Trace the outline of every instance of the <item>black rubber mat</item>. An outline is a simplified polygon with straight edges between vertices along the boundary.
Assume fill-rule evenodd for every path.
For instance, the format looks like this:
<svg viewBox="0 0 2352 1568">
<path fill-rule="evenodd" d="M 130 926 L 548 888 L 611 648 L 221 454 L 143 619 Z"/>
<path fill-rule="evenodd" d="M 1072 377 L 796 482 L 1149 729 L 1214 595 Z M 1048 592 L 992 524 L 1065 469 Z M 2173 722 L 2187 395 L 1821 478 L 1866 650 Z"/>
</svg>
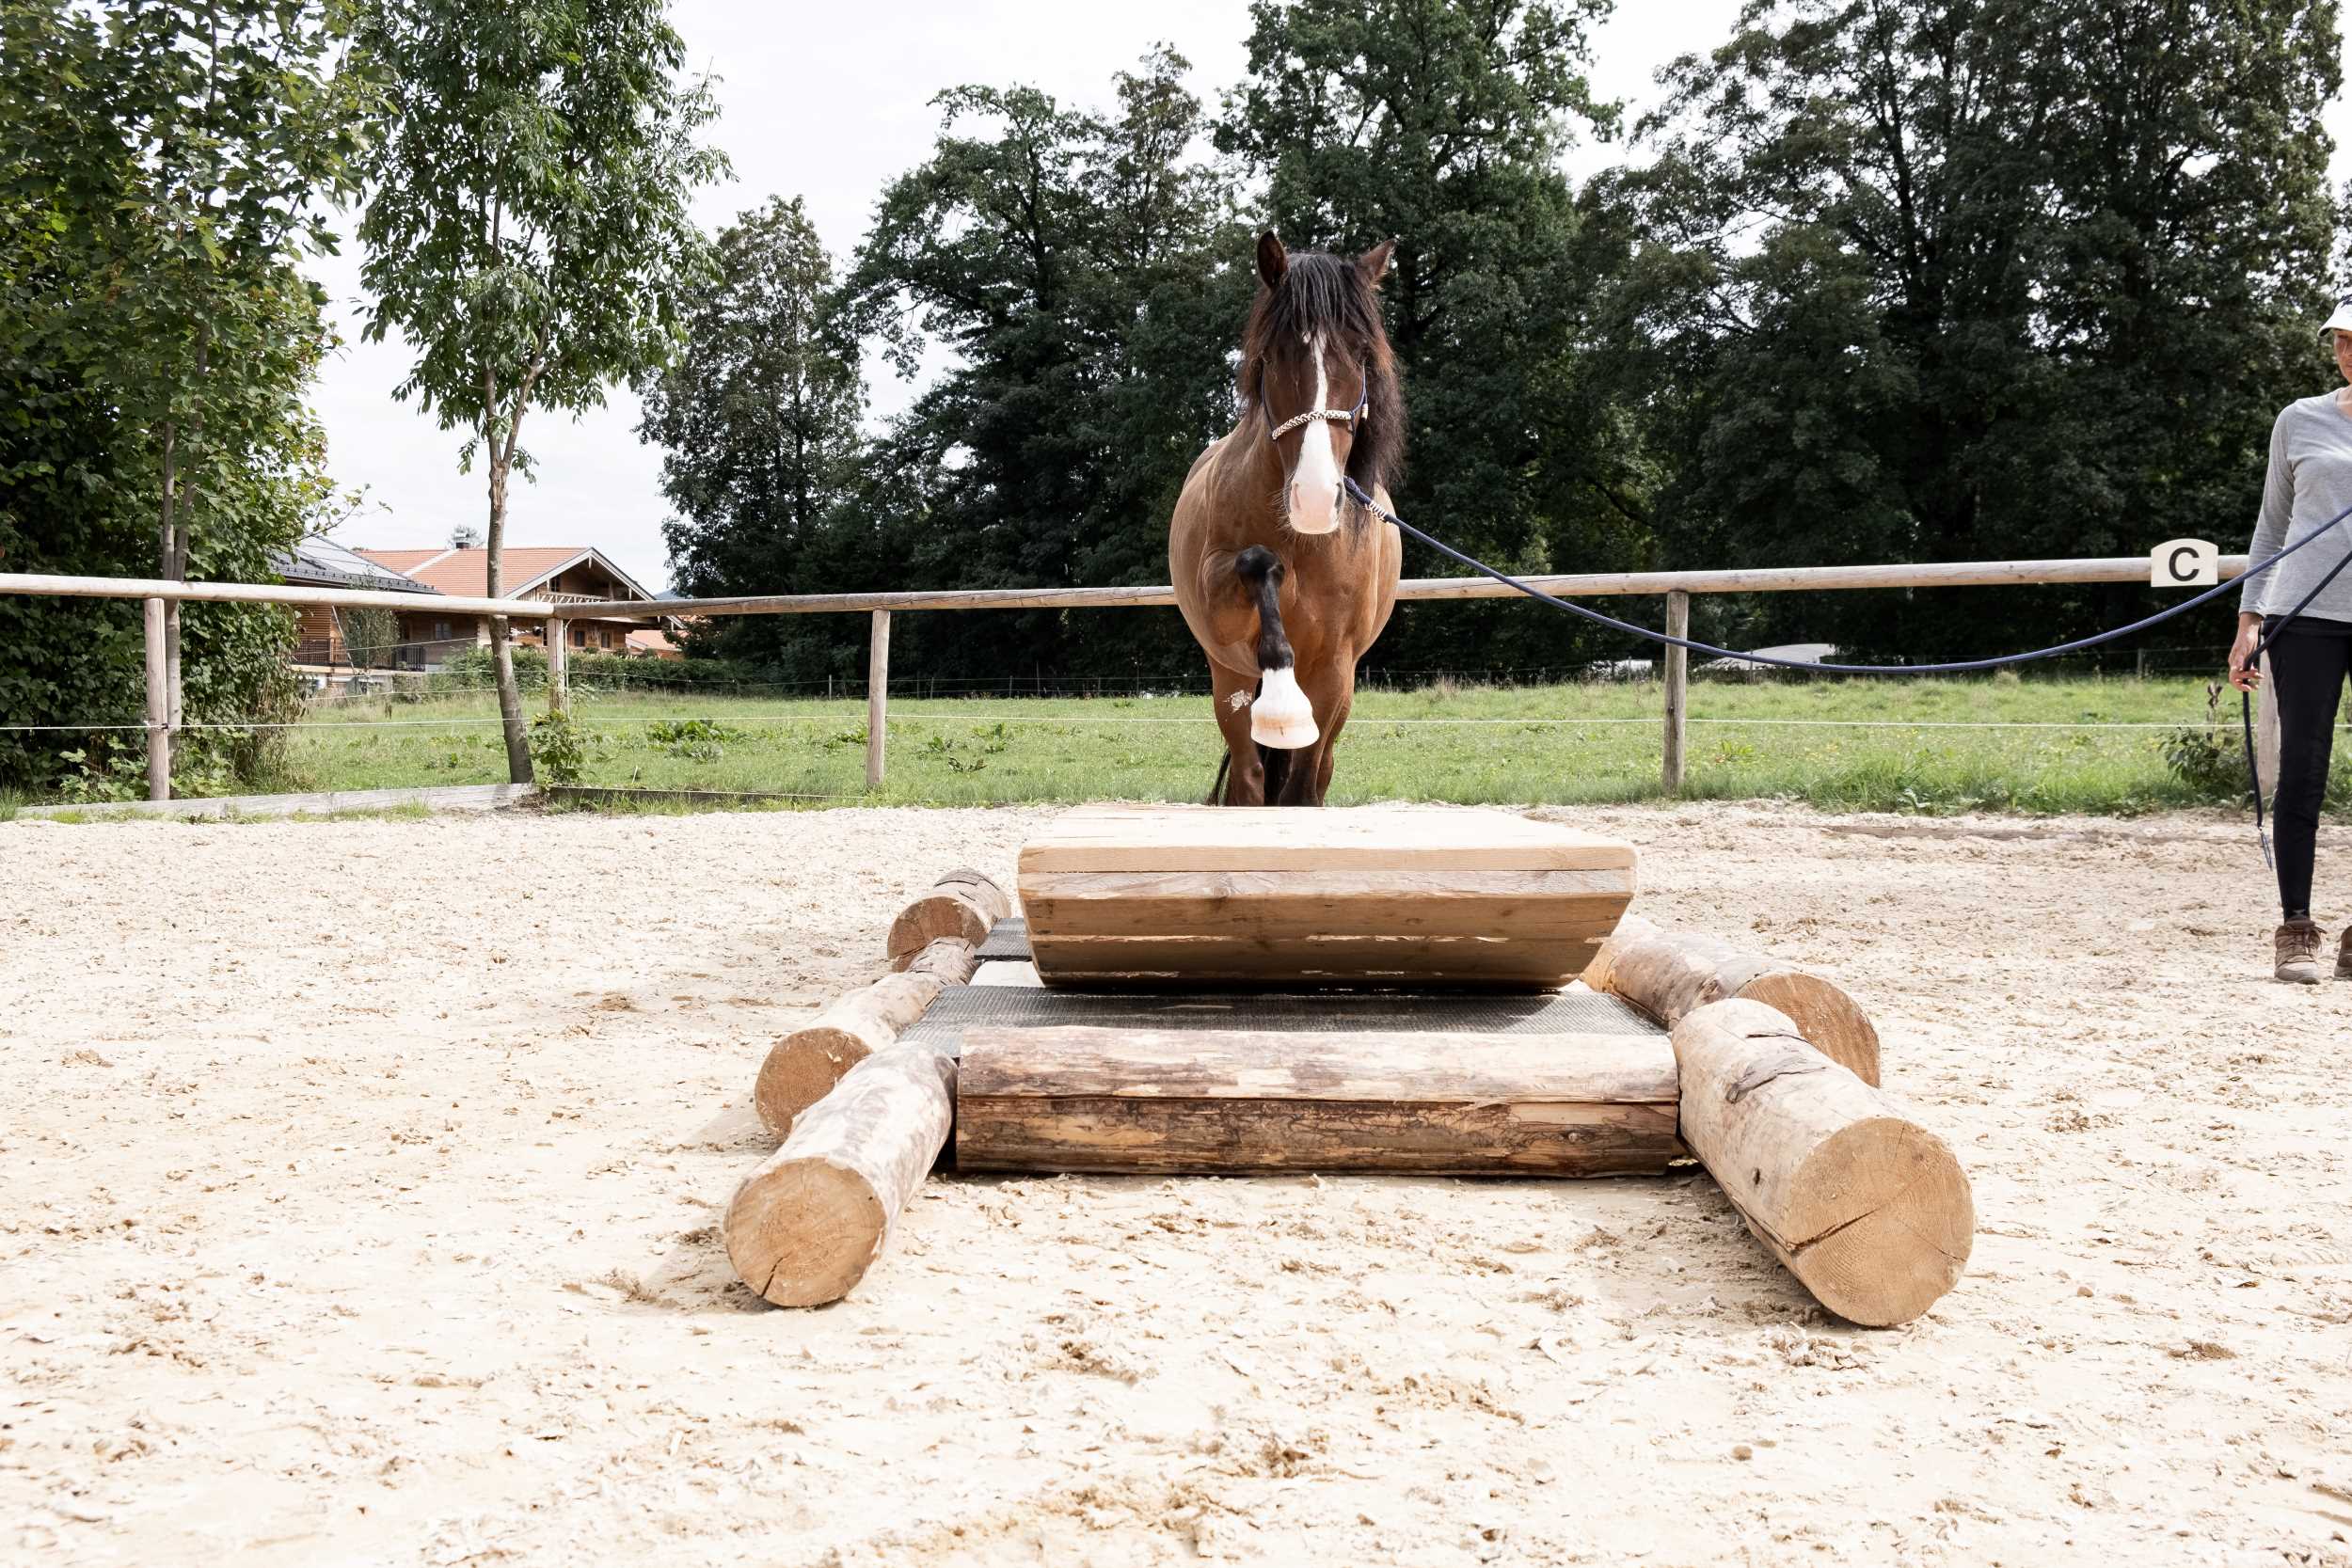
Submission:
<svg viewBox="0 0 2352 1568">
<path fill-rule="evenodd" d="M 995 922 L 975 958 L 977 962 L 1003 961 L 1029 961 L 1031 958 L 1025 918 L 1008 917 Z"/>
<path fill-rule="evenodd" d="M 1583 990 L 1512 995 L 1378 991 L 1128 993 L 1055 990 L 1033 987 L 961 986 L 948 988 L 901 1039 L 959 1055 L 963 1031 L 977 1027 L 1034 1028 L 1084 1026 L 1213 1031 L 1283 1030 L 1320 1032 L 1380 1031 L 1414 1033 L 1454 1032 L 1518 1036 L 1576 1032 L 1655 1036 L 1664 1031 L 1615 997 Z"/>
</svg>

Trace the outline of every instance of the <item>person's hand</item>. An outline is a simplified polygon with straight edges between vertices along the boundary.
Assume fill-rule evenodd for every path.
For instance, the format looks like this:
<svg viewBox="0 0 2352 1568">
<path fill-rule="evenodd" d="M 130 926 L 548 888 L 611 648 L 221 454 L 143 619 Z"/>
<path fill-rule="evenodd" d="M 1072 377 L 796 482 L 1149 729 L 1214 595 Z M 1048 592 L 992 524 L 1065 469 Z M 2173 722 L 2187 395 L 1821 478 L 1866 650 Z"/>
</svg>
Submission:
<svg viewBox="0 0 2352 1568">
<path fill-rule="evenodd" d="M 2230 684 L 2242 691 L 2250 692 L 2258 690 L 2261 681 L 2261 672 L 2251 664 L 2255 649 L 2261 639 L 2262 624 L 2258 617 L 2242 616 L 2238 632 L 2230 651 L 2228 664 Z"/>
</svg>

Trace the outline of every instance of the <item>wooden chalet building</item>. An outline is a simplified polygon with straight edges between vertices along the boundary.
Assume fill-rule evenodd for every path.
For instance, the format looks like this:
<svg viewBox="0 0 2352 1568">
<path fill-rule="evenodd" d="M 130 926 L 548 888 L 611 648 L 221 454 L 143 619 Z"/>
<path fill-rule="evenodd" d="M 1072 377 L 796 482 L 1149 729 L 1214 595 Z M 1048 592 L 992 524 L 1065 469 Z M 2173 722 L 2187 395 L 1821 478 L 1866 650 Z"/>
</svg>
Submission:
<svg viewBox="0 0 2352 1568">
<path fill-rule="evenodd" d="M 402 641 L 392 649 L 366 651 L 355 658 L 342 618 L 331 609 L 315 606 L 295 607 L 298 622 L 293 662 L 296 672 L 316 681 L 349 673 L 363 662 L 376 668 L 424 669 L 422 651 L 408 645 L 410 616 L 401 615 Z M 294 585 L 411 594 L 425 601 L 437 591 L 330 541 L 309 538 L 271 562 L 286 582 Z"/>
<path fill-rule="evenodd" d="M 325 608 L 301 608 L 294 660 L 296 672 L 322 685 L 342 684 L 362 667 L 395 673 L 436 673 L 455 654 L 488 643 L 488 618 L 435 607 L 436 597 L 487 597 L 486 550 L 469 546 L 403 550 L 344 547 L 326 541 L 310 539 L 275 563 L 288 583 L 416 594 L 416 610 L 397 611 L 398 640 L 390 648 L 369 651 L 351 649 L 342 617 Z M 572 650 L 661 657 L 680 657 L 667 635 L 675 624 L 656 611 L 657 597 L 592 547 L 510 547 L 505 553 L 505 597 L 575 603 L 642 600 L 649 606 L 645 614 L 564 623 Z M 510 623 L 517 644 L 544 646 L 550 623 L 515 619 Z"/>
<path fill-rule="evenodd" d="M 654 595 L 591 546 L 508 547 L 504 553 L 505 597 L 564 603 L 641 600 L 649 606 L 644 616 L 564 622 L 572 651 L 626 654 L 630 631 L 660 626 Z M 487 550 L 454 546 L 438 549 L 359 549 L 356 553 L 373 564 L 406 577 L 443 595 L 487 597 Z M 415 668 L 436 669 L 451 648 L 488 644 L 486 617 L 439 612 L 422 605 L 414 615 L 403 613 L 404 636 L 435 653 Z M 545 645 L 548 624 L 514 620 L 510 625 L 517 644 Z"/>
</svg>

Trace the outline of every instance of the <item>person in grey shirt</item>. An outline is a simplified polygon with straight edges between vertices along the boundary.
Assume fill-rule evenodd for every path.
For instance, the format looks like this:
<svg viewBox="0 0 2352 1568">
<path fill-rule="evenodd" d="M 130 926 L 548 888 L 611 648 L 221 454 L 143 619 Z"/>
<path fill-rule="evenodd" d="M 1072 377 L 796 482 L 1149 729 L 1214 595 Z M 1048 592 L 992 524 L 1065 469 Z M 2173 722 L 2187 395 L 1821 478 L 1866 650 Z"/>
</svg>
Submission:
<svg viewBox="0 0 2352 1568">
<path fill-rule="evenodd" d="M 2243 690 L 2253 690 L 2263 676 L 2249 664 L 2258 641 L 2275 633 L 2266 652 L 2280 723 L 2280 748 L 2273 805 L 2282 922 L 2274 935 L 2275 974 L 2281 982 L 2318 984 L 2325 936 L 2311 915 L 2316 845 L 2341 695 L 2352 670 L 2352 568 L 2319 585 L 2352 548 L 2352 521 L 2338 527 L 2342 544 L 2320 543 L 2248 582 L 2241 597 L 2239 629 L 2229 657 L 2231 682 Z M 2250 547 L 2256 562 L 2309 538 L 2352 506 L 2352 386 L 2291 403 L 2274 422 L 2264 497 Z M 2352 295 L 2345 295 L 2322 329 L 2344 378 L 2352 384 Z M 2352 981 L 2352 926 L 2346 926 L 2334 960 L 2335 978 Z M 2316 588 L 2316 596 L 2281 630 L 2280 622 Z"/>
</svg>

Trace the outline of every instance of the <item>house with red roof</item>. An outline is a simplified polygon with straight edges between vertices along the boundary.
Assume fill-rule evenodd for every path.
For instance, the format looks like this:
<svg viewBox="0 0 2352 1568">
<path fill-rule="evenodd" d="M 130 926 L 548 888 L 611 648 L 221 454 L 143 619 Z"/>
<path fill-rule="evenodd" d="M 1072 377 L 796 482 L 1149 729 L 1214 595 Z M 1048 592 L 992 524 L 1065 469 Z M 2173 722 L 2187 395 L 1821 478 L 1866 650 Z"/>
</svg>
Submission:
<svg viewBox="0 0 2352 1568">
<path fill-rule="evenodd" d="M 435 596 L 432 590 L 400 573 L 365 559 L 328 539 L 305 539 L 271 562 L 276 571 L 287 584 L 416 594 L 421 602 Z M 325 606 L 297 607 L 298 623 L 293 662 L 297 673 L 317 679 L 357 667 L 389 667 L 399 663 L 404 649 L 354 649 L 342 616 Z"/>
<path fill-rule="evenodd" d="M 509 546 L 503 553 L 503 597 L 561 603 L 658 602 L 657 596 L 591 546 Z M 488 596 L 487 553 L 483 547 L 454 546 L 437 549 L 357 549 L 361 558 L 408 578 L 439 594 L 458 597 Z M 644 615 L 616 615 L 610 619 L 574 619 L 562 622 L 573 651 L 626 653 L 629 632 L 660 624 L 650 607 Z M 419 642 L 485 644 L 489 641 L 486 617 L 442 614 L 424 608 L 403 616 L 405 633 L 413 623 Z M 544 646 L 548 623 L 511 622 L 516 642 Z"/>
<path fill-rule="evenodd" d="M 366 660 L 377 667 L 432 673 L 455 653 L 488 643 L 488 618 L 435 607 L 434 598 L 487 596 L 487 549 L 469 546 L 412 549 L 358 548 L 351 550 L 310 540 L 280 566 L 288 579 L 417 593 L 416 609 L 398 610 L 399 644 L 390 654 Z M 561 626 L 573 651 L 673 657 L 666 633 L 672 623 L 653 610 L 658 597 L 592 546 L 525 546 L 504 550 L 502 596 L 562 603 L 644 602 L 647 611 L 559 622 L 511 620 L 510 626 L 517 644 L 545 646 L 550 626 Z M 327 673 L 353 662 L 339 623 L 330 610 L 308 609 L 297 633 L 297 667 L 320 666 Z"/>
</svg>

